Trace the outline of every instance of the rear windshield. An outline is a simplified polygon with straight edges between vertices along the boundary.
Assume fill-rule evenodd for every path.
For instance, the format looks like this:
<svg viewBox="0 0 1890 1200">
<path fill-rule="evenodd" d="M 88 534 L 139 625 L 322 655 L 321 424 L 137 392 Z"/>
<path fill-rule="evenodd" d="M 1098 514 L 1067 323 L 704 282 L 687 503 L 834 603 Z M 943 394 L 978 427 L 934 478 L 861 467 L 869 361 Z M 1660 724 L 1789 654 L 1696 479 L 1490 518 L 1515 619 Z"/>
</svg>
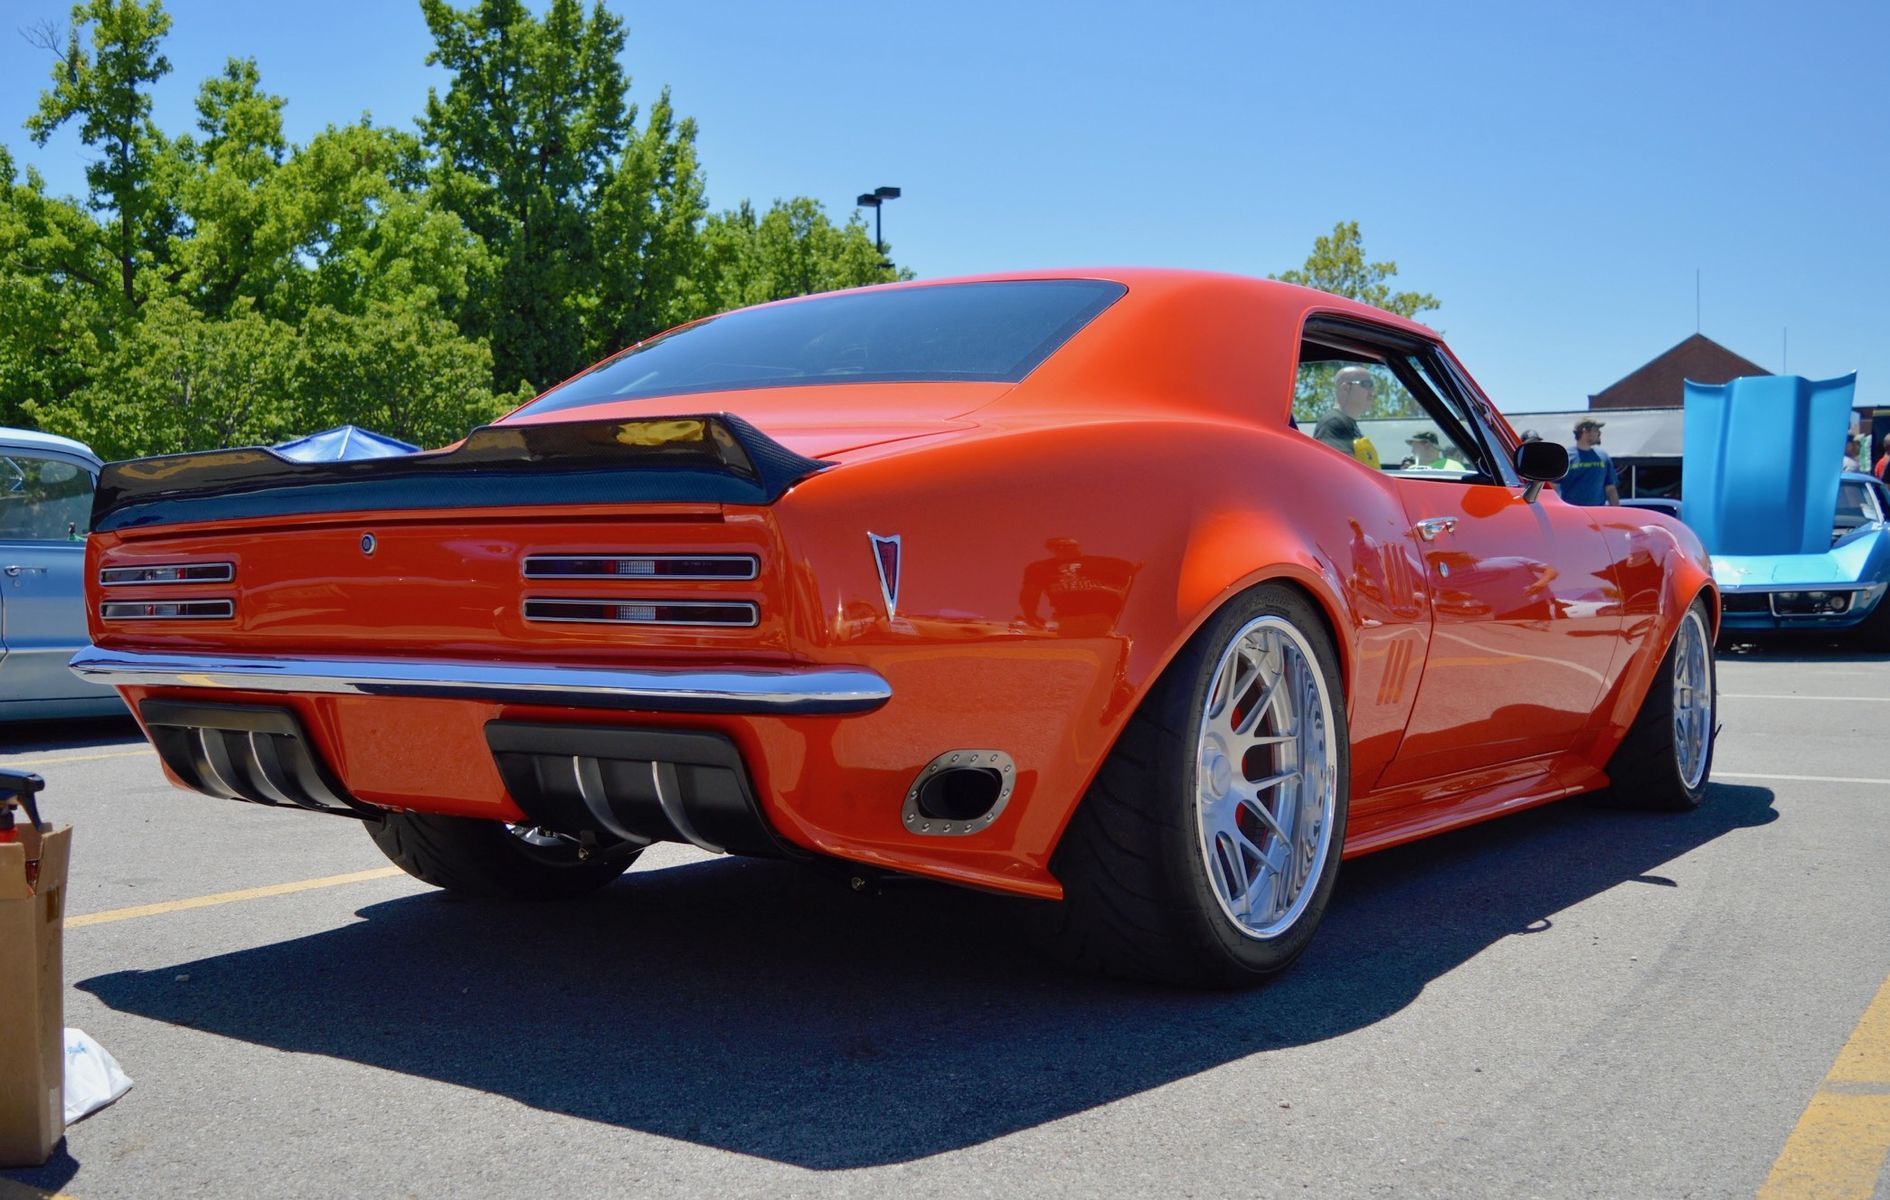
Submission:
<svg viewBox="0 0 1890 1200">
<path fill-rule="evenodd" d="M 957 284 L 833 294 L 778 306 L 734 311 L 640 344 L 537 398 L 520 412 L 534 414 L 598 403 L 714 391 L 839 383 L 1018 382 L 1126 290 L 1123 284 L 1089 280 L 1035 280 Z"/>
</svg>

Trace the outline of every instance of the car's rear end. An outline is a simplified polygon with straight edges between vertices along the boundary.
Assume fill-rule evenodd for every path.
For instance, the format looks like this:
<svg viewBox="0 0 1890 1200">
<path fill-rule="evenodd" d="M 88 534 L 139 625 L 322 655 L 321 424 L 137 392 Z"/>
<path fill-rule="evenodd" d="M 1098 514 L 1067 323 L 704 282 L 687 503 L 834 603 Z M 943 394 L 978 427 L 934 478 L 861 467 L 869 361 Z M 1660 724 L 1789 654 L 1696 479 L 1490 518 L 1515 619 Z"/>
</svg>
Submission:
<svg viewBox="0 0 1890 1200">
<path fill-rule="evenodd" d="M 351 464 L 290 464 L 253 450 L 119 464 L 107 471 L 89 555 L 94 646 L 74 662 L 80 673 L 122 686 L 174 776 L 191 788 L 230 798 L 376 815 L 381 805 L 766 852 L 774 846 L 728 739 L 700 731 L 665 735 L 666 721 L 708 713 L 833 718 L 879 708 L 887 688 L 871 671 L 810 661 L 791 633 L 786 566 L 769 506 L 791 484 L 820 469 L 736 419 L 707 417 L 488 428 L 452 452 Z M 587 734 L 572 712 L 631 710 L 645 722 L 644 736 L 629 739 L 621 726 Z"/>
</svg>

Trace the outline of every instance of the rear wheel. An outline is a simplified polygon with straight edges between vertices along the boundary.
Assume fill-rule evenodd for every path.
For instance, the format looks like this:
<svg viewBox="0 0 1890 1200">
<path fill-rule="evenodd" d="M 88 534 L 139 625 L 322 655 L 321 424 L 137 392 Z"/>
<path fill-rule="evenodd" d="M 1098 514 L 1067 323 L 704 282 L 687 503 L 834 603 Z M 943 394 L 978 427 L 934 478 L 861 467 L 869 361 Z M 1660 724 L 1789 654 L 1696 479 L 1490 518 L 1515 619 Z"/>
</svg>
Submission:
<svg viewBox="0 0 1890 1200">
<path fill-rule="evenodd" d="M 1684 615 L 1631 729 L 1607 765 L 1614 797 L 1640 808 L 1686 812 L 1698 806 L 1704 796 L 1714 747 L 1716 710 L 1716 667 L 1705 602 L 1700 599 Z"/>
<path fill-rule="evenodd" d="M 1349 798 L 1348 732 L 1333 643 L 1311 602 L 1292 588 L 1270 584 L 1243 594 L 1195 635 L 1136 713 L 1074 816 L 1052 864 L 1066 892 L 1049 923 L 1050 946 L 1059 957 L 1086 969 L 1185 984 L 1252 985 L 1283 971 L 1306 948 L 1323 914 L 1336 880 Z"/>
<path fill-rule="evenodd" d="M 562 899 L 587 894 L 609 884 L 626 870 L 639 851 L 627 849 L 609 856 L 582 852 L 575 842 L 523 826 L 512 826 L 500 822 L 412 812 L 390 812 L 381 821 L 367 825 L 372 840 L 393 863 L 421 881 L 453 892 L 472 896 L 529 899 Z"/>
</svg>

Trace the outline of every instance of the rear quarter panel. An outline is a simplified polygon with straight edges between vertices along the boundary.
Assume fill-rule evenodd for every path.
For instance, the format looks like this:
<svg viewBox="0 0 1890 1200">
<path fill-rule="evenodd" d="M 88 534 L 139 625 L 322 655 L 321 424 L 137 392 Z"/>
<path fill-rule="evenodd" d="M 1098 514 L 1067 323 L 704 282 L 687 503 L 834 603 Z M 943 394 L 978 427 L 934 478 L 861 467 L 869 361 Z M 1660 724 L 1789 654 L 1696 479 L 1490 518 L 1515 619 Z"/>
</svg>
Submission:
<svg viewBox="0 0 1890 1200">
<path fill-rule="evenodd" d="M 977 839 L 1026 869 L 1043 870 L 1077 801 L 1137 705 L 1192 633 L 1237 592 L 1265 580 L 1285 580 L 1311 596 L 1329 622 L 1352 703 L 1355 780 L 1372 779 L 1395 749 L 1421 665 L 1423 600 L 1402 509 L 1377 481 L 1326 448 L 1292 431 L 1186 414 L 1134 418 L 1100 415 L 1056 427 L 991 425 L 980 437 L 857 461 L 803 483 L 776 508 L 802 623 L 794 638 L 813 658 L 865 663 L 889 679 L 895 697 L 875 720 L 833 724 L 828 745 L 807 747 L 809 780 L 824 777 L 846 791 L 845 802 L 804 805 L 792 801 L 795 780 L 779 780 L 798 839 L 822 848 L 913 853 L 912 841 L 892 821 L 916 766 L 951 748 L 1000 748 L 1020 764 L 1019 787 L 1000 823 Z M 896 612 L 888 618 L 867 534 L 901 537 L 901 575 Z M 932 838 L 939 854 L 971 852 Z"/>
</svg>

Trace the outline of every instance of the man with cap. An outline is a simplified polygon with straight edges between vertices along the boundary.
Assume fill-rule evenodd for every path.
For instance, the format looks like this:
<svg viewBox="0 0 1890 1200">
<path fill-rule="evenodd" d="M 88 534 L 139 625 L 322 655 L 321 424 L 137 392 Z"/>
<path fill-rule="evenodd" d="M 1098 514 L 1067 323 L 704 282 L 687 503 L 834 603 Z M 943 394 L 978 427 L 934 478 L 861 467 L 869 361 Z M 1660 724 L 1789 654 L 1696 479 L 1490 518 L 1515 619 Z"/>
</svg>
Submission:
<svg viewBox="0 0 1890 1200">
<path fill-rule="evenodd" d="M 1577 422 L 1573 430 L 1574 444 L 1570 449 L 1568 474 L 1555 485 L 1565 502 L 1585 506 L 1619 505 L 1618 476 L 1610 456 L 1599 447 L 1603 422 L 1588 416 Z"/>
<path fill-rule="evenodd" d="M 1411 466 L 1417 469 L 1463 472 L 1468 469 L 1460 462 L 1443 453 L 1439 436 L 1434 430 L 1420 430 L 1406 441 L 1413 455 Z"/>
</svg>

